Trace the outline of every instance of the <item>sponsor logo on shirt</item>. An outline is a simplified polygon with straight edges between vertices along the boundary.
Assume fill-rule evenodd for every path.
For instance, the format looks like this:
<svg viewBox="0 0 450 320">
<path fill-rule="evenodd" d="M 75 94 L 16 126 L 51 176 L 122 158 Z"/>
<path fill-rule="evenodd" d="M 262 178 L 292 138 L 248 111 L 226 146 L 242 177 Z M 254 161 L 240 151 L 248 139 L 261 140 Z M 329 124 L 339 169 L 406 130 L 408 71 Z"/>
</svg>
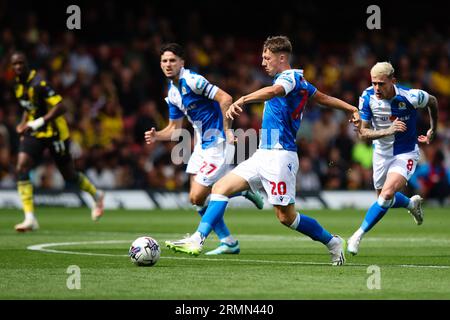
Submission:
<svg viewBox="0 0 450 320">
<path fill-rule="evenodd" d="M 411 116 L 407 115 L 399 117 L 391 115 L 390 117 L 381 117 L 383 121 L 385 121 L 389 119 L 392 122 L 396 120 L 397 119 L 401 121 L 405 121 L 404 122 L 409 120 Z"/>
</svg>

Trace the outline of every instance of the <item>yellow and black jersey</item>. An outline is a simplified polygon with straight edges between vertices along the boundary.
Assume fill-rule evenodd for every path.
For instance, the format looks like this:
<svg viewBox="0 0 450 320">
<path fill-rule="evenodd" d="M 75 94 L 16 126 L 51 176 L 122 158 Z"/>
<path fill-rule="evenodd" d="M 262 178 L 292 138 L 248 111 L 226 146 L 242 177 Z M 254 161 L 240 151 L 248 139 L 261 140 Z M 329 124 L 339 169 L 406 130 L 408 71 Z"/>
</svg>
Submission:
<svg viewBox="0 0 450 320">
<path fill-rule="evenodd" d="M 22 83 L 17 76 L 14 87 L 15 95 L 19 103 L 27 113 L 27 121 L 33 120 L 43 116 L 52 108 L 62 101 L 62 97 L 53 90 L 48 83 L 37 74 L 35 70 L 31 70 L 25 83 Z M 47 123 L 36 131 L 31 134 L 37 138 L 54 138 L 60 140 L 66 140 L 69 136 L 69 131 L 66 120 L 63 116 L 60 116 L 55 119 Z"/>
</svg>

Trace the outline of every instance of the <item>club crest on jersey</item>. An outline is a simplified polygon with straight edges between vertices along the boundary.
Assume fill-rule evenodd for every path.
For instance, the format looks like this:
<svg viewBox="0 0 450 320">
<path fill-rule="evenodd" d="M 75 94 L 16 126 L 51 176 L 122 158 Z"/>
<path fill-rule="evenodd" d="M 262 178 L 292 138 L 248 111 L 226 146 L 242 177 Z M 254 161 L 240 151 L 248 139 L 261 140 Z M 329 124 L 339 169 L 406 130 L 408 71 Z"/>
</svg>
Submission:
<svg viewBox="0 0 450 320">
<path fill-rule="evenodd" d="M 398 108 L 402 110 L 406 109 L 406 103 L 402 102 L 400 102 L 398 106 L 400 107 Z"/>
</svg>

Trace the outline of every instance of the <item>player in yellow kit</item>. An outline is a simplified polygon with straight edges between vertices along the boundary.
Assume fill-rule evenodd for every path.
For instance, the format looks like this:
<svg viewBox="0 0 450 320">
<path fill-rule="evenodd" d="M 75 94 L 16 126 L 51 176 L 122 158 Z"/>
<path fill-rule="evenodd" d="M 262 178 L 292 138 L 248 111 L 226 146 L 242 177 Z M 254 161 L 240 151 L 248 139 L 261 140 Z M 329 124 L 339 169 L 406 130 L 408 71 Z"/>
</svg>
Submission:
<svg viewBox="0 0 450 320">
<path fill-rule="evenodd" d="M 66 109 L 62 101 L 62 97 L 53 90 L 48 83 L 37 74 L 36 70 L 29 69 L 26 57 L 22 52 L 15 52 L 10 59 L 15 75 L 14 94 L 24 111 L 21 122 L 16 127 L 17 132 L 20 136 L 20 143 L 17 166 L 18 182 L 18 192 L 22 202 L 25 220 L 15 226 L 16 231 L 23 232 L 37 230 L 39 225 L 34 215 L 33 188 L 29 175 L 32 168 L 39 163 L 45 149 L 49 150 L 66 183 L 72 184 L 89 193 L 93 197 L 95 204 L 90 215 L 94 221 L 103 216 L 103 206 L 104 192 L 97 189 L 82 172 L 76 172 L 70 152 L 70 136 L 68 126 L 64 117 Z"/>
</svg>

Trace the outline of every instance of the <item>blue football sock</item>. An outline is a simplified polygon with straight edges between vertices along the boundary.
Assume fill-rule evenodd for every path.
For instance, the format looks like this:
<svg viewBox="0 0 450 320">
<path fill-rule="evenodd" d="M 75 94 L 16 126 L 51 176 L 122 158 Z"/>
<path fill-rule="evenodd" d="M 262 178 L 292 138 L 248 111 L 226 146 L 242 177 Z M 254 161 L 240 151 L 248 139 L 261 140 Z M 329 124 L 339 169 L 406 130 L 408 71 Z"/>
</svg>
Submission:
<svg viewBox="0 0 450 320">
<path fill-rule="evenodd" d="M 296 220 L 291 227 L 300 232 L 308 236 L 314 240 L 319 241 L 324 244 L 326 244 L 334 237 L 330 233 L 319 224 L 316 220 L 312 218 L 302 214 L 298 214 Z"/>
<path fill-rule="evenodd" d="M 199 232 L 205 237 L 209 235 L 215 225 L 221 220 L 223 220 L 224 213 L 228 203 L 228 197 L 221 195 L 215 194 L 211 194 L 211 198 L 206 211 L 201 220 L 197 230 Z M 225 225 L 225 227 L 228 233 L 229 232 Z"/>
<path fill-rule="evenodd" d="M 230 236 L 230 232 L 226 225 L 222 215 L 222 218 L 215 224 L 213 229 L 214 231 L 217 235 L 219 239 L 223 239 L 229 236 Z"/>
<path fill-rule="evenodd" d="M 377 201 L 371 206 L 367 212 L 363 222 L 361 225 L 361 229 L 365 232 L 368 232 L 385 214 L 388 210 L 389 209 L 389 205 L 385 205 L 381 206 Z"/>
<path fill-rule="evenodd" d="M 409 198 L 400 192 L 396 192 L 394 196 L 395 197 L 395 201 L 393 205 L 392 204 L 392 208 L 398 208 L 402 207 L 403 208 L 407 208 L 410 202 L 410 198 Z"/>
<path fill-rule="evenodd" d="M 214 225 L 213 229 L 214 231 L 217 235 L 219 239 L 223 239 L 229 236 L 230 234 L 230 232 L 225 223 L 223 217 Z M 206 206 L 197 211 L 201 217 L 203 217 L 208 207 Z"/>
<path fill-rule="evenodd" d="M 208 206 L 203 206 L 205 207 L 200 207 L 202 208 L 197 211 L 202 218 L 203 216 L 204 215 L 206 211 Z"/>
</svg>

